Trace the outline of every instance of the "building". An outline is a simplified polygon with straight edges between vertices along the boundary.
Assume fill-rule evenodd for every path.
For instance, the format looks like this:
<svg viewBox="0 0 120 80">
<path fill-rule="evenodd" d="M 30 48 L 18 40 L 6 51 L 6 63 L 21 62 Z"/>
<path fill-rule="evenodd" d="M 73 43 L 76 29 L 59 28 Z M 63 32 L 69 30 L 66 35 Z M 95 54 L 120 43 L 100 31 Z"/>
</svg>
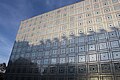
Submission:
<svg viewBox="0 0 120 80">
<path fill-rule="evenodd" d="M 6 65 L 7 64 L 3 63 L 1 64 L 0 65 L 0 80 L 5 80 L 5 77 Z"/>
<path fill-rule="evenodd" d="M 84 0 L 77 3 L 60 8 L 34 17 L 23 21 L 21 21 L 20 27 L 18 32 L 10 58 L 6 74 L 6 80 L 120 80 L 120 25 L 120 0 Z"/>
</svg>

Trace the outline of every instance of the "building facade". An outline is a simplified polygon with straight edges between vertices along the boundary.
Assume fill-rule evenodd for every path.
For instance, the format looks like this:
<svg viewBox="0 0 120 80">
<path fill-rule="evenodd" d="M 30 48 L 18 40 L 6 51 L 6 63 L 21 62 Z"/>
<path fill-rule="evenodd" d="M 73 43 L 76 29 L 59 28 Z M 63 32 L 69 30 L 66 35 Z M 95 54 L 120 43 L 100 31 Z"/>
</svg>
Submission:
<svg viewBox="0 0 120 80">
<path fill-rule="evenodd" d="M 34 17 L 23 21 L 21 21 L 20 27 L 17 35 L 16 38 L 10 58 L 8 66 L 6 73 L 6 80 L 120 80 L 120 25 L 120 0 L 82 0 L 80 2 L 60 8 L 40 15 Z"/>
</svg>

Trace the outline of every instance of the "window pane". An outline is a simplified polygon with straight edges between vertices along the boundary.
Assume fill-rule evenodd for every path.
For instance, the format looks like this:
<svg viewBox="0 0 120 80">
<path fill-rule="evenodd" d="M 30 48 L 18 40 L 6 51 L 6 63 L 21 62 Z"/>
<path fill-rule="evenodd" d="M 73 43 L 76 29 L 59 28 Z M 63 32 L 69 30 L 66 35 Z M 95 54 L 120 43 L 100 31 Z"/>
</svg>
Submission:
<svg viewBox="0 0 120 80">
<path fill-rule="evenodd" d="M 112 41 L 111 44 L 112 47 L 119 47 L 119 45 L 118 41 Z"/>
<path fill-rule="evenodd" d="M 80 62 L 85 62 L 85 56 L 80 56 L 78 57 L 79 61 Z"/>
<path fill-rule="evenodd" d="M 95 50 L 95 45 L 89 45 L 89 50 Z"/>
<path fill-rule="evenodd" d="M 97 59 L 96 58 L 96 54 L 92 54 L 94 55 L 89 55 L 90 62 L 91 61 L 96 61 Z"/>
<path fill-rule="evenodd" d="M 106 49 L 107 47 L 106 43 L 100 43 L 99 46 L 100 44 L 100 49 Z"/>
<path fill-rule="evenodd" d="M 60 58 L 60 63 L 65 63 L 65 58 Z"/>
<path fill-rule="evenodd" d="M 100 54 L 100 56 L 101 60 L 108 60 L 109 58 L 108 57 L 108 53 L 104 53 Z"/>
<path fill-rule="evenodd" d="M 69 57 L 69 63 L 74 63 L 75 61 L 75 57 Z"/>
</svg>

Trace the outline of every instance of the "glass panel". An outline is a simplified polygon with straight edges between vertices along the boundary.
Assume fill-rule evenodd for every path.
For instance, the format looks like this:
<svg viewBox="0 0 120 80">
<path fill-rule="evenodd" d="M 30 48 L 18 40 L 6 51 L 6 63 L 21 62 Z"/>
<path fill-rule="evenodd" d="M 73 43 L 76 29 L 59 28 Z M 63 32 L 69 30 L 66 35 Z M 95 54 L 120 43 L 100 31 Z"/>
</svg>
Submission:
<svg viewBox="0 0 120 80">
<path fill-rule="evenodd" d="M 100 49 L 106 49 L 107 47 L 106 43 L 100 43 L 99 46 L 100 44 Z"/>
<path fill-rule="evenodd" d="M 89 71 L 90 73 L 94 73 L 98 72 L 98 66 L 96 65 L 89 65 Z"/>
<path fill-rule="evenodd" d="M 105 37 L 106 39 L 105 34 L 99 34 L 98 37 L 100 39 L 105 39 Z"/>
<path fill-rule="evenodd" d="M 61 54 L 64 54 L 66 51 L 66 49 L 61 49 Z"/>
<path fill-rule="evenodd" d="M 79 46 L 79 52 L 85 51 L 85 46 Z"/>
<path fill-rule="evenodd" d="M 112 47 L 119 47 L 118 41 L 112 41 L 111 44 Z"/>
<path fill-rule="evenodd" d="M 70 48 L 70 53 L 74 52 L 75 51 L 74 48 Z"/>
<path fill-rule="evenodd" d="M 101 61 L 102 60 L 108 60 L 108 53 L 104 53 L 100 54 Z"/>
<path fill-rule="evenodd" d="M 95 50 L 95 45 L 89 45 L 89 50 Z"/>
<path fill-rule="evenodd" d="M 74 63 L 75 61 L 75 57 L 69 57 L 69 63 Z"/>
<path fill-rule="evenodd" d="M 86 73 L 86 65 L 81 65 L 79 66 L 78 67 L 78 72 L 84 74 L 82 73 Z"/>
<path fill-rule="evenodd" d="M 56 62 L 56 58 L 52 58 L 51 60 L 51 64 L 56 64 L 57 60 Z"/>
<path fill-rule="evenodd" d="M 48 59 L 44 59 L 44 64 L 48 64 L 49 60 Z"/>
<path fill-rule="evenodd" d="M 120 52 L 113 52 L 113 58 L 115 59 L 119 59 L 120 57 Z"/>
<path fill-rule="evenodd" d="M 65 58 L 60 58 L 60 63 L 65 63 Z"/>
<path fill-rule="evenodd" d="M 85 56 L 80 56 L 78 57 L 79 61 L 80 62 L 85 62 Z"/>
<path fill-rule="evenodd" d="M 120 63 L 114 63 L 115 72 L 118 72 L 119 74 L 120 70 Z"/>
<path fill-rule="evenodd" d="M 103 77 L 103 80 L 113 80 L 113 78 L 111 77 Z"/>
<path fill-rule="evenodd" d="M 92 54 L 94 55 L 89 55 L 90 62 L 91 61 L 96 61 L 97 59 L 96 58 L 96 54 Z"/>
<path fill-rule="evenodd" d="M 103 73 L 107 73 L 111 72 L 110 64 L 101 64 L 101 69 Z"/>
</svg>

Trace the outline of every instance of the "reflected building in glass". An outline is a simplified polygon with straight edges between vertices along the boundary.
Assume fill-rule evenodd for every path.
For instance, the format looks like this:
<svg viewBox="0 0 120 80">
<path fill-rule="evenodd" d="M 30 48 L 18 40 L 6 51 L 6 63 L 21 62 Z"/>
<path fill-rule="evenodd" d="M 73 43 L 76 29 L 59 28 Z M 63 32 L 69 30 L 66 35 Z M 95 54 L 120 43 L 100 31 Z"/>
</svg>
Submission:
<svg viewBox="0 0 120 80">
<path fill-rule="evenodd" d="M 16 38 L 10 58 L 8 66 L 6 73 L 6 80 L 120 80 L 120 0 L 84 0 L 77 3 L 57 9 L 40 15 L 34 17 L 23 21 L 21 21 L 20 27 L 17 35 Z"/>
</svg>

